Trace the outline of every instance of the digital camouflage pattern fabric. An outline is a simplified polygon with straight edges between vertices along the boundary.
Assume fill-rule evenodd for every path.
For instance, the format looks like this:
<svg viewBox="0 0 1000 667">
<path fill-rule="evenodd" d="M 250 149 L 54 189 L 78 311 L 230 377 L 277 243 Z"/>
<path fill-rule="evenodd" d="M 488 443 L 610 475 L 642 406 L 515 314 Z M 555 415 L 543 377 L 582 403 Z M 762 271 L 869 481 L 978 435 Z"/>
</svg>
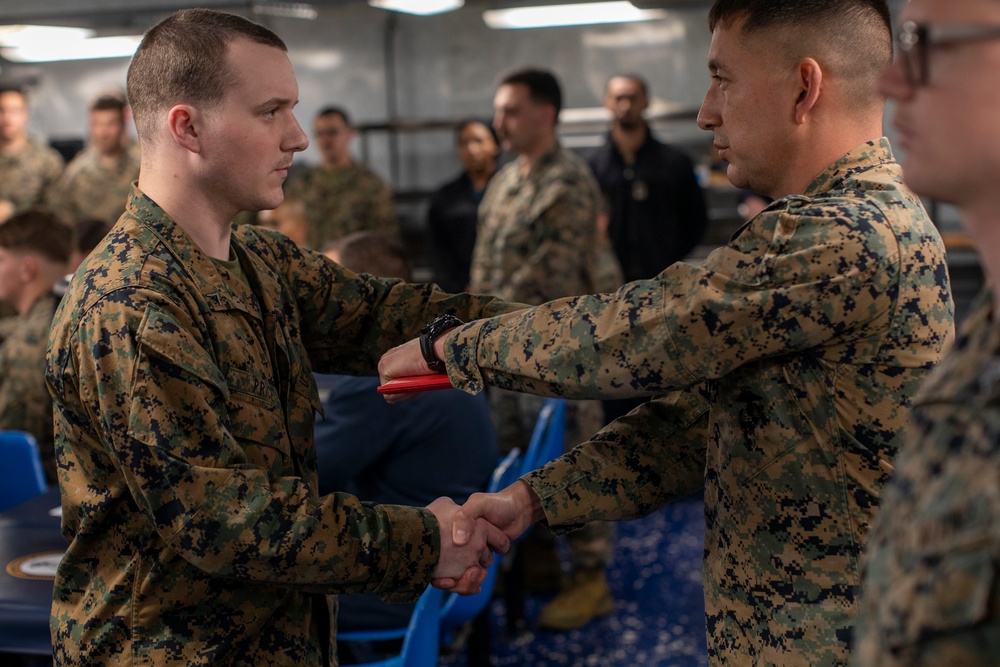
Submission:
<svg viewBox="0 0 1000 667">
<path fill-rule="evenodd" d="M 557 145 L 537 162 L 528 174 L 521 174 L 522 157 L 508 164 L 490 181 L 479 209 L 479 224 L 471 267 L 470 288 L 474 293 L 493 294 L 506 300 L 536 305 L 565 296 L 585 294 L 594 291 L 595 252 L 597 245 L 597 216 L 600 209 L 599 189 L 585 162 L 574 154 Z"/>
<path fill-rule="evenodd" d="M 59 177 L 63 169 L 63 160 L 57 151 L 34 140 L 30 139 L 20 151 L 10 153 L 0 152 L 0 198 L 12 201 L 16 213 L 35 205 L 45 203 L 50 189 Z"/>
<path fill-rule="evenodd" d="M 87 148 L 70 161 L 62 175 L 53 188 L 50 205 L 69 222 L 85 219 L 101 219 L 112 225 L 125 210 L 132 182 L 138 179 L 140 164 L 140 154 L 138 144 L 133 142 L 128 145 L 116 164 L 109 166 L 102 165 L 100 153 L 92 148 Z"/>
<path fill-rule="evenodd" d="M 470 288 L 473 293 L 497 295 L 506 300 L 537 305 L 553 299 L 595 291 L 598 280 L 610 281 L 604 264 L 599 269 L 597 216 L 600 210 L 599 187 L 585 162 L 573 153 L 556 145 L 526 174 L 522 174 L 523 157 L 512 161 L 491 179 L 479 208 L 479 222 L 471 267 Z M 528 444 L 545 399 L 496 390 L 489 395 L 503 453 Z M 595 522 L 569 535 L 570 559 L 573 567 L 593 567 L 610 564 L 613 553 L 613 526 Z M 573 401 L 567 406 L 566 423 L 567 449 L 589 437 L 603 426 L 603 411 L 598 401 Z M 617 265 L 609 246 L 604 245 L 605 256 Z"/>
<path fill-rule="evenodd" d="M 313 424 L 319 402 L 313 372 L 371 374 L 384 350 L 413 338 L 427 320 L 448 311 L 464 318 L 503 313 L 512 307 L 469 295 L 447 296 L 433 286 L 357 277 L 317 253 L 301 249 L 282 235 L 247 225 L 233 228 L 231 247 L 246 280 L 217 267 L 153 201 L 134 188 L 123 217 L 76 273 L 55 317 L 45 373 L 54 399 L 56 451 L 63 509 L 63 534 L 71 542 L 56 575 L 51 625 L 56 665 L 320 665 L 329 643 L 336 592 L 373 591 L 388 600 L 415 600 L 428 581 L 439 557 L 439 527 L 426 509 L 365 504 L 346 494 L 318 497 Z"/>
<path fill-rule="evenodd" d="M 923 386 L 913 406 L 910 430 L 873 527 L 865 558 L 865 588 L 856 635 L 856 667 L 912 667 L 958 665 L 965 667 L 996 666 L 1000 660 L 1000 581 L 996 575 L 1000 552 L 1000 330 L 996 325 L 995 295 L 988 289 L 979 298 L 973 313 L 966 319 L 952 350 Z"/>
<path fill-rule="evenodd" d="M 323 167 L 313 167 L 290 180 L 286 190 L 289 197 L 297 198 L 305 202 L 308 216 L 307 244 L 309 248 L 321 251 L 329 244 L 355 232 L 370 231 L 381 233 L 391 238 L 399 237 L 399 226 L 391 189 L 377 174 L 364 165 L 355 164 L 330 170 Z"/>
<path fill-rule="evenodd" d="M 14 327 L 0 346 L 0 430 L 17 430 L 29 432 L 37 441 L 47 481 L 51 484 L 56 484 L 56 471 L 53 438 L 52 400 L 46 387 L 45 378 L 45 355 L 49 334 L 58 300 L 55 296 L 45 295 L 34 302 L 25 317 L 14 317 Z"/>
<path fill-rule="evenodd" d="M 546 395 L 585 398 L 658 395 L 652 402 L 619 420 L 559 460 L 524 478 L 541 497 L 549 524 L 566 528 L 593 519 L 625 519 L 643 515 L 672 500 L 701 489 L 705 499 L 706 525 L 704 575 L 710 659 L 713 665 L 846 665 L 860 589 L 860 555 L 902 435 L 912 397 L 953 336 L 953 310 L 943 243 L 916 196 L 906 189 L 886 139 L 859 146 L 820 174 L 803 194 L 777 200 L 699 266 L 678 262 L 652 280 L 632 282 L 614 294 L 564 299 L 521 313 L 465 325 L 446 337 L 446 356 L 453 385 L 474 392 L 490 385 Z"/>
</svg>

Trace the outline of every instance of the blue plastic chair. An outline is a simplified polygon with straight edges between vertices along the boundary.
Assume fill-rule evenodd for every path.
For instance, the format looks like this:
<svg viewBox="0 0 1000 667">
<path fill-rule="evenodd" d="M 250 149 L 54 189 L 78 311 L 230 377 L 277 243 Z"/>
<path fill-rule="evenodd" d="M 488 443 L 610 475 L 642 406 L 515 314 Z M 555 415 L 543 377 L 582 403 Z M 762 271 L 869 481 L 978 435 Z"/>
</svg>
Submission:
<svg viewBox="0 0 1000 667">
<path fill-rule="evenodd" d="M 478 619 L 487 607 L 493 595 L 502 556 L 498 554 L 494 558 L 479 592 L 474 595 L 464 596 L 448 592 L 441 604 L 437 628 L 439 644 L 450 644 L 453 640 L 455 631 L 470 620 Z M 486 492 L 496 492 L 516 481 L 522 470 L 520 449 L 515 448 L 495 467 Z M 338 639 L 345 641 L 381 641 L 404 638 L 411 634 L 417 610 L 416 608 L 408 628 L 351 631 L 338 634 Z M 469 664 L 489 665 L 489 619 L 485 618 L 474 629 L 474 637 L 470 639 Z M 373 667 L 398 663 L 365 663 Z M 424 664 L 407 662 L 398 664 Z"/>
<path fill-rule="evenodd" d="M 546 400 L 541 409 L 523 459 L 519 477 L 532 471 L 561 456 L 565 450 L 566 417 L 567 403 L 565 399 L 551 398 Z M 507 628 L 518 630 L 524 626 L 525 614 L 524 556 L 523 551 L 514 547 L 511 552 L 511 561 L 505 571 L 505 588 L 504 595 L 506 606 Z"/>
<path fill-rule="evenodd" d="M 0 431 L 0 468 L 3 472 L 3 484 L 0 484 L 0 511 L 4 511 L 46 491 L 47 487 L 37 442 L 30 433 L 19 431 Z"/>
<path fill-rule="evenodd" d="M 520 475 L 530 472 L 560 456 L 564 453 L 565 443 L 566 415 L 567 403 L 565 399 L 551 398 L 544 403 L 537 419 L 531 439 L 526 449 Z"/>
<path fill-rule="evenodd" d="M 447 595 L 442 607 L 441 632 L 443 644 L 451 644 L 455 630 L 479 616 L 486 608 L 493 596 L 498 574 L 499 565 L 502 558 L 502 554 L 496 554 L 484 580 L 479 593 L 467 596 L 451 593 Z M 486 491 L 492 493 L 504 489 L 518 479 L 522 468 L 520 449 L 514 448 L 498 465 L 492 474 Z"/>
<path fill-rule="evenodd" d="M 404 629 L 370 630 L 338 633 L 338 641 L 357 641 L 372 642 L 403 638 L 402 650 L 398 655 L 382 660 L 360 664 L 359 667 L 434 667 L 438 664 L 440 652 L 439 633 L 440 628 L 442 591 L 429 585 L 417 602 L 408 626 Z"/>
</svg>

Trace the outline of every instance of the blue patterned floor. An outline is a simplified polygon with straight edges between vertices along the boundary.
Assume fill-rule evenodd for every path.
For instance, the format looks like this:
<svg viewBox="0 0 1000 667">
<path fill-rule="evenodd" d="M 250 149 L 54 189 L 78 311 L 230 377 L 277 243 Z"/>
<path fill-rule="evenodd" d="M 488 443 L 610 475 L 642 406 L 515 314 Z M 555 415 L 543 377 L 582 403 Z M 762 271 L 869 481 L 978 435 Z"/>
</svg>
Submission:
<svg viewBox="0 0 1000 667">
<path fill-rule="evenodd" d="M 503 603 L 497 599 L 492 605 L 493 633 L 492 664 L 498 667 L 530 665 L 536 667 L 701 667 L 707 664 L 703 594 L 701 579 L 701 556 L 703 544 L 703 503 L 699 496 L 672 504 L 643 519 L 619 524 L 614 566 L 609 570 L 609 581 L 616 600 L 615 612 L 576 631 L 555 633 L 534 630 L 533 621 L 548 598 L 529 596 L 526 607 L 527 631 L 511 638 L 506 631 Z M 465 651 L 442 658 L 440 665 L 460 667 L 468 664 Z"/>
</svg>

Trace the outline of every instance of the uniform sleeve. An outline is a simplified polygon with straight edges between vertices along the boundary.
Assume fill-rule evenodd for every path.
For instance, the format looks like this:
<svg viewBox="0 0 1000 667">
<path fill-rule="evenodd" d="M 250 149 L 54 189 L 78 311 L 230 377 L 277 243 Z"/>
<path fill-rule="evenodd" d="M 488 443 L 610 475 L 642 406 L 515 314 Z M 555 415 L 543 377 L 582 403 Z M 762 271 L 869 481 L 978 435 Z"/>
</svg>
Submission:
<svg viewBox="0 0 1000 667">
<path fill-rule="evenodd" d="M 411 284 L 392 279 L 379 279 L 366 274 L 356 275 L 320 254 L 300 248 L 283 237 L 263 230 L 252 230 L 274 243 L 256 249 L 273 265 L 286 267 L 286 276 L 300 309 L 301 334 L 316 372 L 361 375 L 374 374 L 378 361 L 386 350 L 414 338 L 425 324 L 440 315 L 452 313 L 465 322 L 525 308 L 524 304 L 511 304 L 495 298 L 464 294 L 448 295 L 432 284 Z"/>
<path fill-rule="evenodd" d="M 78 208 L 73 196 L 77 171 L 76 163 L 71 162 L 58 178 L 56 178 L 46 190 L 44 195 L 46 204 L 58 214 L 69 224 L 75 221 L 80 217 Z"/>
<path fill-rule="evenodd" d="M 539 304 L 559 297 L 581 293 L 581 284 L 586 286 L 584 291 L 592 291 L 590 277 L 594 269 L 597 240 L 597 213 L 596 190 L 578 183 L 578 187 L 572 189 L 563 183 L 554 188 L 554 195 L 533 222 L 533 243 L 512 273 L 504 281 L 497 294 L 506 301 Z"/>
<path fill-rule="evenodd" d="M 812 217 L 783 212 L 770 221 L 774 228 L 766 231 L 750 228 L 745 239 L 715 251 L 703 266 L 675 263 L 654 279 L 629 283 L 615 293 L 560 299 L 538 307 L 466 325 L 446 337 L 445 353 L 449 374 L 455 386 L 476 393 L 486 384 L 543 395 L 573 398 L 610 398 L 657 394 L 721 376 L 756 360 L 818 347 L 836 337 L 848 342 L 854 331 L 860 336 L 879 335 L 861 327 L 894 307 L 898 284 L 898 246 L 884 225 L 863 221 L 867 212 L 837 221 L 837 211 L 820 210 Z"/>
<path fill-rule="evenodd" d="M 40 441 L 44 440 L 40 435 L 52 429 L 51 399 L 46 389 L 44 378 L 44 344 L 28 344 L 20 338 L 20 332 L 17 337 L 7 339 L 0 353 L 0 430 L 17 430 L 29 432 Z"/>
<path fill-rule="evenodd" d="M 72 355 L 58 354 L 63 366 L 54 385 L 72 381 L 73 361 L 79 365 L 77 382 L 87 416 L 79 421 L 100 424 L 107 454 L 159 538 L 183 559 L 212 575 L 327 592 L 373 591 L 388 599 L 407 599 L 430 579 L 439 553 L 438 523 L 424 508 L 367 505 L 344 493 L 320 497 L 298 477 L 281 476 L 290 455 L 280 403 L 273 386 L 242 380 L 240 368 L 220 369 L 185 310 L 158 293 L 123 289 L 106 296 L 86 313 L 74 337 Z"/>
<path fill-rule="evenodd" d="M 699 395 L 688 392 L 673 392 L 644 404 L 632 412 L 616 420 L 590 439 L 559 458 L 522 478 L 539 495 L 548 525 L 559 532 L 575 529 L 590 520 L 627 520 L 644 516 L 670 501 L 689 495 L 703 487 L 706 455 L 708 405 Z"/>
<path fill-rule="evenodd" d="M 44 202 L 48 201 L 50 191 L 55 187 L 61 176 L 64 170 L 64 163 L 62 157 L 54 149 L 46 152 L 42 165 L 42 177 L 41 190 L 38 197 L 38 202 Z"/>
</svg>

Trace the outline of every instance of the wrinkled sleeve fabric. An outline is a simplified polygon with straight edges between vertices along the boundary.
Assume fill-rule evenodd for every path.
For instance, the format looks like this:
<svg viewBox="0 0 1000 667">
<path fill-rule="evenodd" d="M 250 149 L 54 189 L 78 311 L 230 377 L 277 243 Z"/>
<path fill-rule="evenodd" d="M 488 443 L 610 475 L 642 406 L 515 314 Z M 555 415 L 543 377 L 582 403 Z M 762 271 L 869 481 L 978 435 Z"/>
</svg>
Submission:
<svg viewBox="0 0 1000 667">
<path fill-rule="evenodd" d="M 648 395 L 687 387 L 706 379 L 717 379 L 748 362 L 816 347 L 838 335 L 846 335 L 891 306 L 889 295 L 898 286 L 898 248 L 891 233 L 879 222 L 883 212 L 872 206 L 854 212 L 848 220 L 842 207 L 792 200 L 786 208 L 764 215 L 727 246 L 716 250 L 702 266 L 675 263 L 654 279 L 629 283 L 615 293 L 561 299 L 527 310 L 477 322 L 453 331 L 445 340 L 446 363 L 453 385 L 475 394 L 487 384 L 536 394 L 574 398 L 608 398 Z"/>
<path fill-rule="evenodd" d="M 673 392 L 656 398 L 610 424 L 588 441 L 579 445 L 566 454 L 522 478 L 540 498 L 547 522 L 556 532 L 566 532 L 594 520 L 627 520 L 644 516 L 667 503 L 703 489 L 706 454 L 708 403 L 695 392 Z"/>
</svg>

